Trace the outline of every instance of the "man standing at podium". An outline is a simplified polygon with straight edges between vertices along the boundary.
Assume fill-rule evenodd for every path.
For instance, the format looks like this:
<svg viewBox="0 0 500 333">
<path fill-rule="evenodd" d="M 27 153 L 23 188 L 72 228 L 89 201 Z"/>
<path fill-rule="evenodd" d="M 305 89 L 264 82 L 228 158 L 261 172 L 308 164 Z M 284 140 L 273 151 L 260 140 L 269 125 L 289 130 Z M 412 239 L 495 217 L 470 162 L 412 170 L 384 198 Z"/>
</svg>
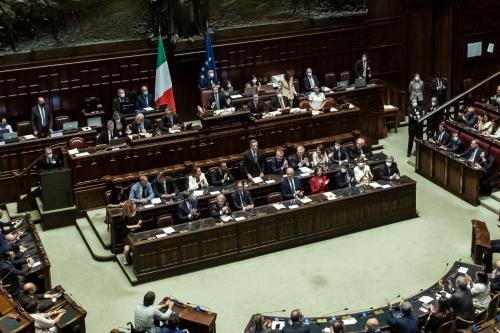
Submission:
<svg viewBox="0 0 500 333">
<path fill-rule="evenodd" d="M 39 168 L 42 170 L 50 170 L 61 167 L 61 161 L 57 155 L 53 154 L 52 148 L 46 146 L 44 154 L 39 163 Z"/>
</svg>

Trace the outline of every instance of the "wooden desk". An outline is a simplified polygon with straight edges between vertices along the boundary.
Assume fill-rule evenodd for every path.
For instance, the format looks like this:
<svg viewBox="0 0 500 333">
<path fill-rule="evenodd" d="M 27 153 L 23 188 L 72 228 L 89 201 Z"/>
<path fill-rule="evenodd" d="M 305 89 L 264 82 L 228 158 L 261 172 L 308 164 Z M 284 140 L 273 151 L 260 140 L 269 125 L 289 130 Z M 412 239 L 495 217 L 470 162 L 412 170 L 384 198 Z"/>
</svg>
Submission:
<svg viewBox="0 0 500 333">
<path fill-rule="evenodd" d="M 0 332 L 19 333 L 35 333 L 34 321 L 31 316 L 20 307 L 17 303 L 9 294 L 4 288 L 0 282 Z"/>
<path fill-rule="evenodd" d="M 286 208 L 278 211 L 273 205 L 258 207 L 248 212 L 234 212 L 233 217 L 246 217 L 240 222 L 235 221 L 219 225 L 220 220 L 211 218 L 199 220 L 174 226 L 175 233 L 164 237 L 156 238 L 164 232 L 160 229 L 129 234 L 128 239 L 134 253 L 133 260 L 133 270 L 139 283 L 191 271 L 284 249 L 325 239 L 416 217 L 416 183 L 408 177 L 402 177 L 400 182 L 390 183 L 391 187 L 374 189 L 367 185 L 360 186 L 357 193 L 349 189 L 333 191 L 338 197 L 334 200 L 327 200 L 323 194 L 308 196 L 313 201 L 305 204 L 298 200 L 284 201 L 286 207 L 296 203 L 299 207 L 295 209 Z M 389 184 L 385 180 L 378 184 Z"/>
<path fill-rule="evenodd" d="M 419 174 L 452 193 L 475 206 L 479 204 L 479 182 L 482 174 L 482 170 L 467 165 L 464 160 L 458 158 L 453 155 L 442 150 L 436 149 L 434 145 L 419 139 L 415 139 L 416 143 L 416 164 L 415 171 Z"/>
<path fill-rule="evenodd" d="M 64 333 L 86 333 L 85 318 L 87 313 L 77 302 L 71 295 L 66 292 L 62 286 L 59 285 L 50 291 L 50 293 L 58 293 L 62 294 L 62 297 L 58 299 L 56 303 L 47 311 L 50 311 L 60 309 L 66 310 L 66 313 L 62 316 L 61 320 L 57 324 L 58 329 L 59 327 L 59 332 Z"/>
<path fill-rule="evenodd" d="M 471 257 L 473 258 L 473 262 L 478 265 L 482 265 L 483 261 L 483 255 L 491 249 L 491 245 L 490 236 L 487 226 L 484 222 L 476 220 L 471 220 L 472 226 L 471 249 Z"/>
<path fill-rule="evenodd" d="M 330 326 L 330 321 L 333 319 L 341 320 L 356 319 L 354 324 L 344 326 L 344 331 L 351 333 L 360 332 L 365 332 L 366 321 L 370 318 L 375 318 L 378 320 L 381 330 L 389 330 L 388 319 L 393 316 L 394 312 L 387 306 L 382 306 L 350 313 L 345 312 L 326 315 L 319 317 L 304 316 L 304 324 L 309 325 L 310 333 L 321 333 L 325 328 Z M 436 293 L 441 290 L 438 280 L 433 285 L 426 289 L 416 293 L 412 296 L 407 298 L 412 304 L 413 314 L 418 317 L 420 324 L 423 325 L 429 313 L 428 311 L 422 311 L 422 306 L 423 302 L 419 300 L 422 296 L 427 296 L 433 298 L 433 302 L 437 307 Z M 467 274 L 472 277 L 477 272 L 483 270 L 483 266 L 478 266 L 456 261 L 450 269 L 440 280 L 450 280 L 454 282 L 458 276 L 465 276 L 457 271 L 460 267 L 467 268 Z M 264 318 L 273 322 L 273 324 L 280 323 L 282 328 L 289 321 L 289 316 L 267 315 Z M 251 318 L 246 327 L 243 333 L 249 333 L 253 323 L 253 318 Z M 379 303 L 385 303 L 382 298 Z M 329 302 L 325 298 L 324 302 Z M 399 299 L 394 302 L 400 302 Z M 343 305 L 348 306 L 348 304 Z"/>
<path fill-rule="evenodd" d="M 245 124 L 250 122 L 250 112 L 242 110 L 237 110 L 234 112 L 229 114 L 221 115 L 213 115 L 213 111 L 208 111 L 204 113 L 197 112 L 197 116 L 201 121 L 203 128 L 212 130 L 220 128 L 221 129 L 234 127 L 234 125 L 239 124 Z"/>
<path fill-rule="evenodd" d="M 171 299 L 174 303 L 173 311 L 178 314 L 180 319 L 180 323 L 179 327 L 182 329 L 187 329 L 191 332 L 204 333 L 216 333 L 216 327 L 215 322 L 218 314 L 213 312 L 209 309 L 203 309 L 202 306 L 191 304 L 192 303 L 187 304 L 183 303 L 172 297 L 168 297 L 164 299 Z"/>
</svg>

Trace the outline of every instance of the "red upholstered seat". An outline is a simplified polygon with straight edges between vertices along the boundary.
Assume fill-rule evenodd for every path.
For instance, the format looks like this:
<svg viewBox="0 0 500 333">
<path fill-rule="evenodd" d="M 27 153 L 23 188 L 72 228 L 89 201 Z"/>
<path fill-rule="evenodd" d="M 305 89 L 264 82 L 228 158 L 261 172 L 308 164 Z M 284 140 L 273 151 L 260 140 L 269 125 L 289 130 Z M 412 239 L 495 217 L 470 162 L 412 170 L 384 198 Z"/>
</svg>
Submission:
<svg viewBox="0 0 500 333">
<path fill-rule="evenodd" d="M 490 145 L 487 143 L 480 141 L 478 141 L 478 144 L 481 149 L 485 152 L 488 153 L 490 149 Z"/>
<path fill-rule="evenodd" d="M 459 135 L 459 137 L 462 142 L 462 146 L 465 150 L 466 149 L 470 146 L 470 143 L 473 139 L 474 138 L 467 133 L 465 132 L 460 132 Z"/>
<path fill-rule="evenodd" d="M 492 146 L 490 150 L 490 154 L 494 157 L 497 169 L 498 170 L 500 170 L 500 148 L 499 148 Z"/>
</svg>

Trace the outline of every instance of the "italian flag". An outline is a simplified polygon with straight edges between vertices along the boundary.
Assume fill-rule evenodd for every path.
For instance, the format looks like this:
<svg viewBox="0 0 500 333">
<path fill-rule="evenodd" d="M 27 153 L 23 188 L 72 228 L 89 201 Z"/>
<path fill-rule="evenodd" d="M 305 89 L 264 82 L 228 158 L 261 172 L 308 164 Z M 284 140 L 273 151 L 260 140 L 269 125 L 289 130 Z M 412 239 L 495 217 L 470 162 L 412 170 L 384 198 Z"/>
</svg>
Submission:
<svg viewBox="0 0 500 333">
<path fill-rule="evenodd" d="M 172 83 L 169 69 L 165 52 L 161 36 L 159 38 L 157 56 L 156 81 L 155 79 L 155 98 L 156 96 L 155 104 L 158 106 L 163 105 L 167 105 L 174 110 L 172 112 L 176 112 Z"/>
</svg>

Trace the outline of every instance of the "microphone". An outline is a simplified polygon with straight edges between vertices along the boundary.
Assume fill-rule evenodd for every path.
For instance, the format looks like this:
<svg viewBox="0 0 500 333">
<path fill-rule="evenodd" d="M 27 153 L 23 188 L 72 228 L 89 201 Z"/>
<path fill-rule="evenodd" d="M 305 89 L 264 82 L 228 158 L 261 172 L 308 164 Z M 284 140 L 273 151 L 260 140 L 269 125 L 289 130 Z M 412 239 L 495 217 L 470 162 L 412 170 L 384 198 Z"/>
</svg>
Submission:
<svg viewBox="0 0 500 333">
<path fill-rule="evenodd" d="M 264 312 L 260 312 L 258 313 L 262 315 L 266 314 L 269 314 L 282 312 L 286 312 L 285 308 L 280 310 L 268 311 Z"/>
<path fill-rule="evenodd" d="M 322 317 L 326 317 L 329 316 L 333 314 L 335 314 L 339 312 L 343 312 L 349 310 L 349 308 L 347 307 L 343 309 L 340 309 L 336 310 L 329 312 L 331 313 L 327 313 L 320 316 Z"/>
<path fill-rule="evenodd" d="M 443 276 L 447 269 L 449 265 L 449 262 L 447 262 L 441 275 L 442 276 Z"/>
<path fill-rule="evenodd" d="M 193 307 L 194 307 L 195 311 L 200 312 L 202 307 L 207 309 L 207 312 L 211 313 L 212 312 L 210 308 L 207 306 L 194 304 L 189 302 L 185 303 Z"/>
</svg>

